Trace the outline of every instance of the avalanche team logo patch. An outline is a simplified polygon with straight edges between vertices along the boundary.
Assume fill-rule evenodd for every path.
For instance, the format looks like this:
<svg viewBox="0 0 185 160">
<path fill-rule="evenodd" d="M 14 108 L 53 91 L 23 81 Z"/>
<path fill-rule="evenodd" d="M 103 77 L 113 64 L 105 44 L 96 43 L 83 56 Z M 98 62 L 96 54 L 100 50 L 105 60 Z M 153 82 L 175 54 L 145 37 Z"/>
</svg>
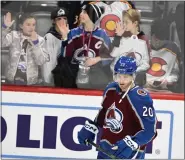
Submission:
<svg viewBox="0 0 185 160">
<path fill-rule="evenodd" d="M 61 9 L 57 12 L 57 16 L 60 16 L 65 15 L 65 11 L 62 9 Z"/>
<path fill-rule="evenodd" d="M 104 128 L 109 128 L 111 132 L 116 133 L 120 133 L 123 129 L 122 120 L 123 122 L 123 115 L 121 111 L 117 108 L 116 107 L 114 102 L 111 107 L 110 107 L 106 113 L 105 119 L 105 123 Z"/>
<path fill-rule="evenodd" d="M 138 89 L 137 92 L 138 94 L 142 96 L 146 96 L 147 94 L 147 92 L 146 91 L 142 89 Z"/>
</svg>

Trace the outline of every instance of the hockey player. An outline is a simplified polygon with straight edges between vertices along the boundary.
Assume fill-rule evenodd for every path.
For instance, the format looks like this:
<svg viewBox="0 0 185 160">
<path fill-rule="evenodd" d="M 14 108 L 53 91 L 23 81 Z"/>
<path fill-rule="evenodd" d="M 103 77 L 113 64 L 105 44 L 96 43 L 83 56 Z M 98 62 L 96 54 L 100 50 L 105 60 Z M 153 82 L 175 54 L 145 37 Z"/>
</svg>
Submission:
<svg viewBox="0 0 185 160">
<path fill-rule="evenodd" d="M 114 69 L 114 78 L 115 82 L 109 84 L 106 88 L 104 92 L 103 97 L 102 107 L 94 121 L 86 121 L 84 126 L 78 133 L 78 139 L 80 144 L 88 145 L 88 141 L 94 141 L 95 137 L 101 127 L 103 129 L 100 142 L 100 146 L 105 150 L 120 159 L 132 159 L 130 158 L 144 159 L 145 155 L 146 145 L 155 138 L 157 134 L 156 130 L 156 126 L 157 120 L 155 110 L 153 106 L 153 102 L 149 94 L 142 88 L 134 84 L 134 80 L 135 74 L 137 68 L 135 60 L 131 58 L 123 56 L 116 62 Z M 109 159 L 109 157 L 102 152 L 98 151 L 98 159 Z"/>
</svg>

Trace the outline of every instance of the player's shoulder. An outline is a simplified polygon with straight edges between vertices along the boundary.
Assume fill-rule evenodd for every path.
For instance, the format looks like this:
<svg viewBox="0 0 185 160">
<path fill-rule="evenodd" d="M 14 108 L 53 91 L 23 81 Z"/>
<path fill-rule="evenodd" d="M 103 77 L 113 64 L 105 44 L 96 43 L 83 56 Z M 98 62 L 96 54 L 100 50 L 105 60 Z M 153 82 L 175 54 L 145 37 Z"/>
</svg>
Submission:
<svg viewBox="0 0 185 160">
<path fill-rule="evenodd" d="M 103 96 L 107 94 L 107 93 L 112 91 L 116 91 L 118 87 L 118 84 L 115 82 L 110 82 L 106 87 L 104 91 Z"/>
<path fill-rule="evenodd" d="M 134 88 L 130 90 L 129 95 L 130 98 L 137 103 L 137 102 L 140 103 L 153 103 L 153 101 L 151 97 L 149 92 L 145 89 L 141 87 L 137 86 L 134 87 Z"/>
</svg>

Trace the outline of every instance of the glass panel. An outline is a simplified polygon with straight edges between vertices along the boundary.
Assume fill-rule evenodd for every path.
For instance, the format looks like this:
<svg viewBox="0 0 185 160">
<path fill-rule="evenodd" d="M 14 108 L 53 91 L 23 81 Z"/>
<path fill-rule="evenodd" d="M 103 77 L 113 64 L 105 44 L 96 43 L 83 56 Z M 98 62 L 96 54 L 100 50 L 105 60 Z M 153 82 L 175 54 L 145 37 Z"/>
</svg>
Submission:
<svg viewBox="0 0 185 160">
<path fill-rule="evenodd" d="M 138 67 L 135 76 L 135 83 L 151 91 L 160 92 L 184 93 L 184 13 L 184 2 L 176 1 L 143 1 L 127 2 L 124 0 L 119 2 L 101 1 L 94 2 L 84 1 L 1 1 L 2 11 L 2 15 L 1 19 L 2 25 L 2 46 L 1 50 L 2 54 L 1 59 L 2 68 L 1 77 L 3 84 L 28 85 L 32 85 L 67 88 L 73 88 L 94 89 L 103 90 L 109 82 L 114 81 L 113 77 L 115 65 L 120 56 L 128 56 L 136 59 Z M 26 81 L 22 80 L 20 72 L 26 72 Z M 131 6 L 136 8 L 136 11 L 131 9 Z M 26 38 L 28 43 L 23 43 Z M 22 56 L 27 58 L 21 60 Z M 14 24 L 10 24 L 14 19 Z"/>
</svg>

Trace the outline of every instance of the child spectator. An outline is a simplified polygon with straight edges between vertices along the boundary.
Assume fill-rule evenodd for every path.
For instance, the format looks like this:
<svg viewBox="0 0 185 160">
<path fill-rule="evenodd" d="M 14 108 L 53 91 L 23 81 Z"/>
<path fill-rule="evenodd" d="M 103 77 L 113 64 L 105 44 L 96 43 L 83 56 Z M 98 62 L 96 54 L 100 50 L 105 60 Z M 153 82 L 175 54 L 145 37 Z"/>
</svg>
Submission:
<svg viewBox="0 0 185 160">
<path fill-rule="evenodd" d="M 21 85 L 35 85 L 39 83 L 39 66 L 43 65 L 46 61 L 49 61 L 49 56 L 44 47 L 44 38 L 43 38 L 36 33 L 35 28 L 36 22 L 35 18 L 31 15 L 27 14 L 22 15 L 19 19 L 19 21 L 20 31 L 11 31 L 10 28 L 14 22 L 11 17 L 11 13 L 9 11 L 4 17 L 4 22 L 2 30 L 2 47 L 8 47 L 9 45 L 9 58 L 8 60 L 5 74 L 7 83 Z"/>
<path fill-rule="evenodd" d="M 123 12 L 123 22 L 117 22 L 116 25 L 116 35 L 112 43 L 113 49 L 110 56 L 115 57 L 115 59 L 111 65 L 111 69 L 113 70 L 113 68 L 117 59 L 119 59 L 119 56 L 123 55 L 126 56 L 131 56 L 135 58 L 136 58 L 137 63 L 138 67 L 136 72 L 136 76 L 135 83 L 142 86 L 146 83 L 146 73 L 150 66 L 149 64 L 150 58 L 150 54 L 151 50 L 148 39 L 147 38 L 143 31 L 140 31 L 140 27 L 139 25 L 141 17 L 141 16 L 138 10 L 134 9 L 130 9 L 128 10 Z M 130 35 L 125 36 L 125 32 L 130 32 Z"/>
<path fill-rule="evenodd" d="M 109 52 L 110 40 L 106 33 L 103 29 L 100 28 L 95 26 L 95 22 L 99 19 L 103 12 L 103 9 L 93 4 L 88 4 L 83 6 L 80 16 L 81 25 L 79 27 L 72 29 L 69 33 L 64 31 L 63 35 L 66 35 L 67 41 L 63 42 L 62 44 L 64 48 L 64 52 L 62 56 L 63 57 L 70 59 L 70 65 L 72 68 L 72 65 L 77 65 L 81 64 L 80 69 L 82 68 L 88 71 L 89 69 L 89 75 L 90 77 L 88 81 L 87 78 L 81 78 L 84 76 L 78 76 L 77 80 L 78 86 L 78 87 L 83 88 L 99 88 L 103 84 L 102 88 L 106 86 L 108 82 L 106 79 L 101 77 L 106 77 L 105 73 L 102 70 L 102 65 L 101 61 L 105 58 L 110 57 Z M 65 27 L 64 24 L 61 28 Z M 74 78 L 76 78 L 75 75 Z M 86 79 L 85 81 L 83 80 Z"/>
<path fill-rule="evenodd" d="M 67 19 L 68 15 L 68 11 L 64 8 L 57 8 L 51 12 L 51 19 L 53 23 L 53 25 L 49 30 L 45 36 L 45 46 L 47 50 L 50 55 L 50 61 L 45 63 L 42 67 L 42 72 L 45 85 L 54 86 L 54 82 L 53 77 L 51 71 L 56 67 L 57 63 L 57 58 L 58 56 L 61 52 L 61 45 L 63 40 L 62 31 L 60 30 L 66 29 L 66 32 L 70 31 L 69 30 L 68 25 L 68 21 Z M 64 28 L 60 27 L 61 25 L 65 25 L 66 27 Z"/>
</svg>

